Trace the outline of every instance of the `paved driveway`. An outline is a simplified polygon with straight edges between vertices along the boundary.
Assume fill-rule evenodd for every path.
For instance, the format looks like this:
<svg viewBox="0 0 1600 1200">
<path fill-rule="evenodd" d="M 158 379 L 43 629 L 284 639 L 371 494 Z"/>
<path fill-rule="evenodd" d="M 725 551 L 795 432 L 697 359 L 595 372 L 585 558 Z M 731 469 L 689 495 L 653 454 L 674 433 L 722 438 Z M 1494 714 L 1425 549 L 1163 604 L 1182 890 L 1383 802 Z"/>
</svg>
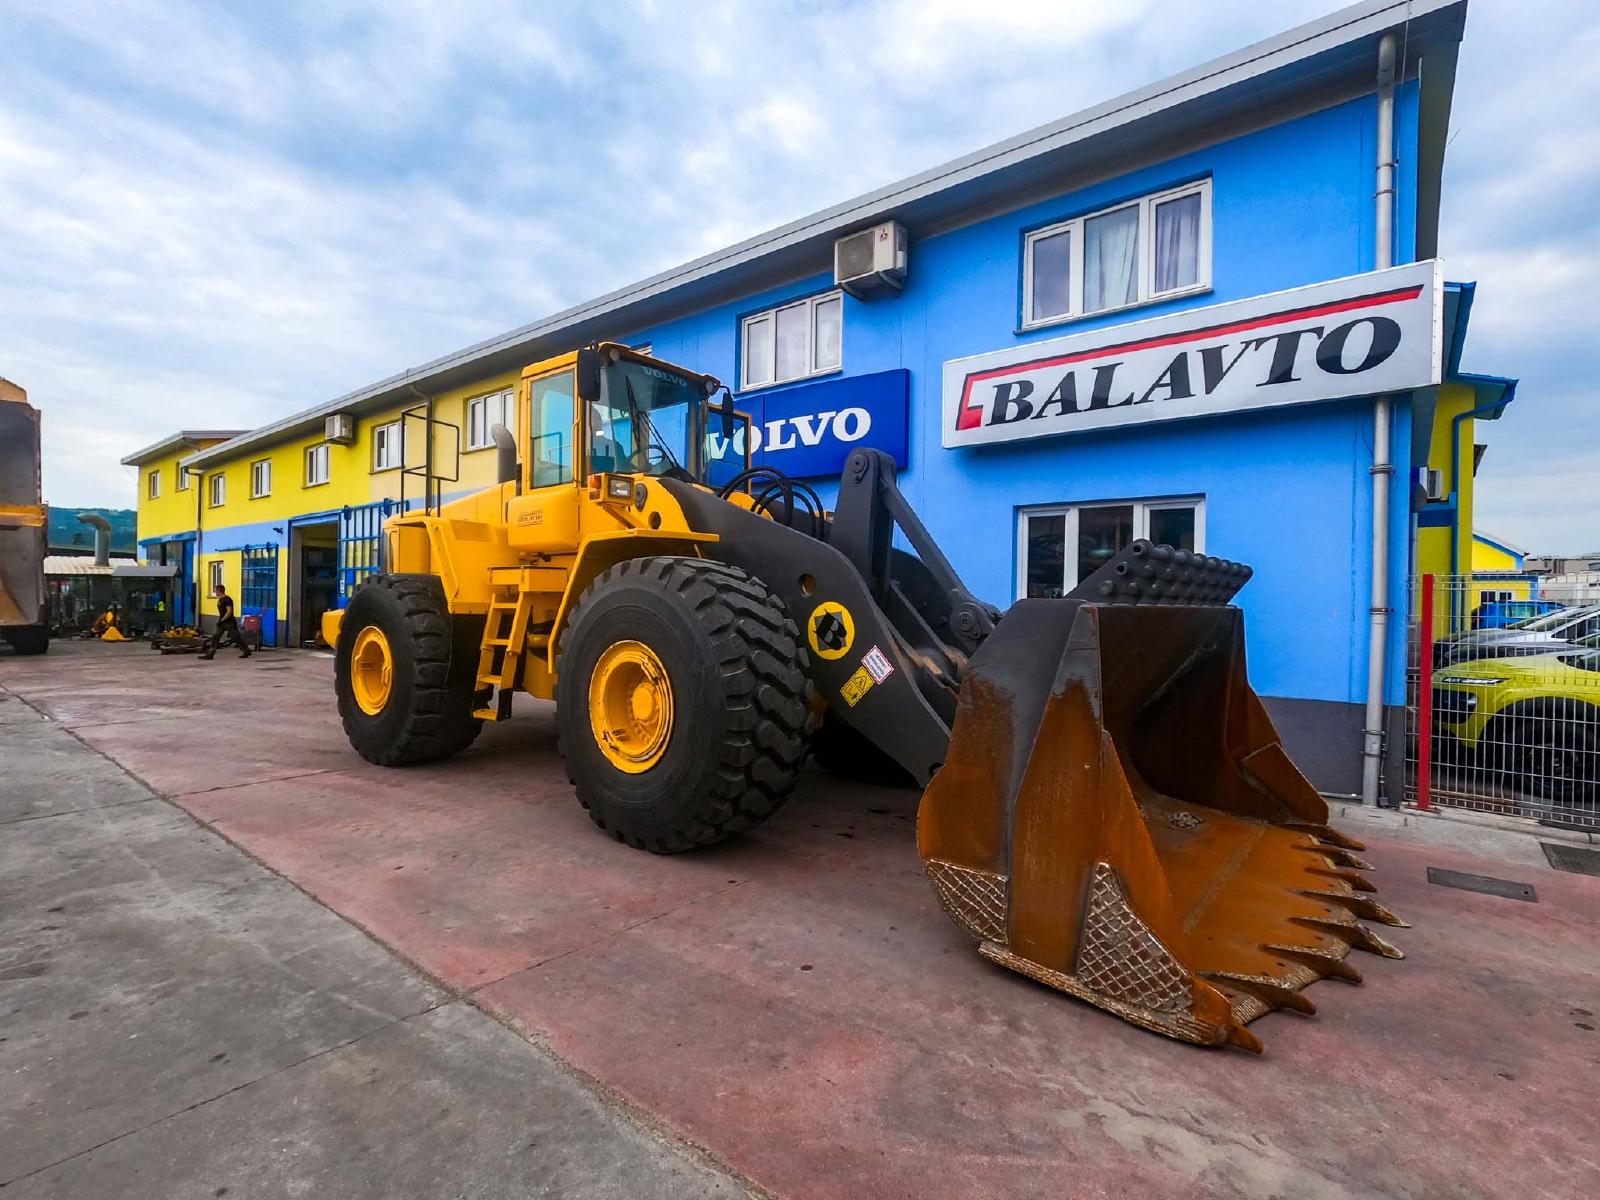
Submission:
<svg viewBox="0 0 1600 1200">
<path fill-rule="evenodd" d="M 1196 1050 L 1147 1034 L 982 962 L 939 909 L 920 874 L 912 833 L 916 795 L 808 777 L 791 804 L 758 831 L 711 851 L 662 859 L 630 850 L 597 832 L 573 799 L 555 752 L 552 709 L 529 701 L 457 761 L 395 772 L 369 767 L 347 750 L 333 707 L 329 659 L 290 651 L 206 663 L 98 644 L 39 659 L 0 660 L 1 684 L 420 970 L 457 1013 L 490 1013 L 665 1135 L 702 1150 L 758 1188 L 791 1197 L 1167 1196 L 1440 1197 L 1600 1195 L 1593 1104 L 1600 1075 L 1600 879 L 1550 871 L 1533 840 L 1428 818 L 1345 813 L 1343 826 L 1366 840 L 1384 900 L 1416 926 L 1394 932 L 1405 962 L 1360 957 L 1366 985 L 1316 984 L 1317 1017 L 1277 1013 L 1253 1025 L 1268 1053 Z M 1535 882 L 1538 904 L 1477 895 L 1428 884 L 1428 865 Z M 45 796 L 40 813 L 76 803 Z"/>
</svg>

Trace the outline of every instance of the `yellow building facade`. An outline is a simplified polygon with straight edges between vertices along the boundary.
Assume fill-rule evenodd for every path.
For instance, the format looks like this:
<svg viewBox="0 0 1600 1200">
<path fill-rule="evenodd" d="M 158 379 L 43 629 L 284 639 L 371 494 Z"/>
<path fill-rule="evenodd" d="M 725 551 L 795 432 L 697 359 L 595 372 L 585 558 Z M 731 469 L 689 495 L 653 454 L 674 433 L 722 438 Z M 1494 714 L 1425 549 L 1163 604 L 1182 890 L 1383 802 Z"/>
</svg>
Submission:
<svg viewBox="0 0 1600 1200">
<path fill-rule="evenodd" d="M 1428 446 L 1428 480 L 1420 481 L 1430 494 L 1417 515 L 1412 576 L 1419 582 L 1426 575 L 1434 576 L 1434 636 L 1445 637 L 1471 626 L 1472 614 L 1485 597 L 1492 599 L 1527 599 L 1534 593 L 1531 577 L 1523 576 L 1519 550 L 1474 531 L 1474 479 L 1483 448 L 1478 441 L 1478 421 L 1498 419 L 1515 395 L 1515 380 L 1456 372 L 1451 381 L 1438 388 L 1432 406 Z"/>
<path fill-rule="evenodd" d="M 299 645 L 312 639 L 321 610 L 342 606 L 344 594 L 377 564 L 376 536 L 385 516 L 422 498 L 428 422 L 433 420 L 433 473 L 447 497 L 493 483 L 497 460 L 488 431 L 496 424 L 513 425 L 515 387 L 521 368 L 490 372 L 430 397 L 409 396 L 388 405 L 350 413 L 348 423 L 330 438 L 326 420 L 309 429 L 191 432 L 175 435 L 122 460 L 138 469 L 138 537 L 145 561 L 179 563 L 180 617 L 216 618 L 215 586 L 219 584 L 233 597 L 241 615 L 257 617 L 268 644 Z"/>
</svg>

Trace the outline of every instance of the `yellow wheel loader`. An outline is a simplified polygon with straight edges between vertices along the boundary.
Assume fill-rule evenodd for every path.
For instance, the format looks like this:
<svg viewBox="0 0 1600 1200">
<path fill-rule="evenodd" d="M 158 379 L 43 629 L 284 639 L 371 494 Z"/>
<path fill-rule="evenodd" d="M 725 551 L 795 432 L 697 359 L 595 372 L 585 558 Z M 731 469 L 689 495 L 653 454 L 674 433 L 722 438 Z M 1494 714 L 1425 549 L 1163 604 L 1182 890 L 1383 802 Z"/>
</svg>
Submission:
<svg viewBox="0 0 1600 1200">
<path fill-rule="evenodd" d="M 326 619 L 342 721 L 354 748 L 372 762 L 395 766 L 444 758 L 469 746 L 484 722 L 508 718 L 516 691 L 556 701 L 561 750 L 578 798 L 601 829 L 625 844 L 664 854 L 711 844 L 770 817 L 793 791 L 809 748 L 826 768 L 922 786 L 918 848 L 937 898 L 986 958 L 1147 1028 L 1193 1043 L 1261 1048 L 1245 1024 L 1275 1007 L 1312 1011 L 1300 989 L 1318 978 L 1360 979 L 1346 959 L 1352 947 L 1399 957 L 1364 921 L 1401 923 L 1371 897 L 1354 842 L 1328 828 L 1326 805 L 1290 761 L 1245 675 L 1241 613 L 1228 603 L 1251 573 L 1241 564 L 1136 541 L 1063 599 L 1022 600 L 1004 614 L 970 594 L 897 487 L 893 462 L 868 448 L 850 454 L 831 513 L 809 487 L 770 468 L 722 467 L 706 454 L 710 434 L 739 444 L 731 396 L 713 379 L 608 343 L 527 367 L 517 390 L 516 437 L 497 427 L 499 484 L 391 518 L 385 526 L 387 568 Z M 437 432 L 422 414 L 423 444 Z"/>
<path fill-rule="evenodd" d="M 44 570 L 48 512 L 41 496 L 39 412 L 28 403 L 24 389 L 0 377 L 0 637 L 19 654 L 44 654 L 49 646 Z"/>
</svg>

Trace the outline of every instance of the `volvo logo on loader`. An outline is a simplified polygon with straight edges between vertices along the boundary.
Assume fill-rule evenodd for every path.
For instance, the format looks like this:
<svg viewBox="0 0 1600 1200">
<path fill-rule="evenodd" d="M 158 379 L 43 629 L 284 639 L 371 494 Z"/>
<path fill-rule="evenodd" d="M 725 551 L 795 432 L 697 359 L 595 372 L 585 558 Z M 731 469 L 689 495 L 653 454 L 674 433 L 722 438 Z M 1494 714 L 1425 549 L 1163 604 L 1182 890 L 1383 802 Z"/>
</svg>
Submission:
<svg viewBox="0 0 1600 1200">
<path fill-rule="evenodd" d="M 853 618 L 847 608 L 836 601 L 824 601 L 816 606 L 807 622 L 808 642 L 813 653 L 824 660 L 836 660 L 845 656 L 853 645 L 855 630 Z"/>
</svg>

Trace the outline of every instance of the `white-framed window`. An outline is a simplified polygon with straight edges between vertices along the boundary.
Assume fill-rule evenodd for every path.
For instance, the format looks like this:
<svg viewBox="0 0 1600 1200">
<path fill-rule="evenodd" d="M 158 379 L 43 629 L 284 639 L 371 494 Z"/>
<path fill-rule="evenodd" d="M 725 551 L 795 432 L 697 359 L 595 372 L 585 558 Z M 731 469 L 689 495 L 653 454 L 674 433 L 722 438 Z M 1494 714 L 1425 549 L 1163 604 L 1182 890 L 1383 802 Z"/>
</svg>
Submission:
<svg viewBox="0 0 1600 1200">
<path fill-rule="evenodd" d="M 330 446 L 325 442 L 307 448 L 305 452 L 305 485 L 309 487 L 328 483 L 330 478 Z"/>
<path fill-rule="evenodd" d="M 250 466 L 251 492 L 251 498 L 261 498 L 271 495 L 271 461 L 267 459 L 254 461 Z"/>
<path fill-rule="evenodd" d="M 176 490 L 180 491 L 184 491 L 188 490 L 191 484 L 191 471 L 180 465 L 175 467 L 176 485 Z"/>
<path fill-rule="evenodd" d="M 1130 542 L 1141 538 L 1195 552 L 1204 553 L 1205 521 L 1203 497 L 1188 497 L 1023 508 L 1018 510 L 1016 596 L 1020 599 L 1063 597 Z"/>
<path fill-rule="evenodd" d="M 741 322 L 741 389 L 751 389 L 832 372 L 842 366 L 842 293 L 835 290 L 744 317 Z"/>
<path fill-rule="evenodd" d="M 509 389 L 469 399 L 467 403 L 467 450 L 485 449 L 493 446 L 492 430 L 495 425 L 502 425 L 510 432 L 515 433 L 515 390 Z"/>
<path fill-rule="evenodd" d="M 375 427 L 373 433 L 373 470 L 376 471 L 401 467 L 403 460 L 403 439 L 402 422 L 397 421 Z"/>
<path fill-rule="evenodd" d="M 224 563 L 221 559 L 211 560 L 208 567 L 209 577 L 209 592 L 214 595 L 217 589 L 224 587 Z"/>
<path fill-rule="evenodd" d="M 210 507 L 218 507 L 224 505 L 226 498 L 226 476 L 220 472 L 209 477 L 208 488 L 208 502 Z"/>
<path fill-rule="evenodd" d="M 151 499 L 159 498 L 161 491 L 161 477 L 160 468 L 155 468 L 148 473 L 147 488 L 147 496 Z"/>
<path fill-rule="evenodd" d="M 1207 290 L 1211 285 L 1212 261 L 1211 180 L 1205 180 L 1157 193 L 1033 231 L 1025 239 L 1023 271 L 1023 327 L 1046 325 Z"/>
</svg>

